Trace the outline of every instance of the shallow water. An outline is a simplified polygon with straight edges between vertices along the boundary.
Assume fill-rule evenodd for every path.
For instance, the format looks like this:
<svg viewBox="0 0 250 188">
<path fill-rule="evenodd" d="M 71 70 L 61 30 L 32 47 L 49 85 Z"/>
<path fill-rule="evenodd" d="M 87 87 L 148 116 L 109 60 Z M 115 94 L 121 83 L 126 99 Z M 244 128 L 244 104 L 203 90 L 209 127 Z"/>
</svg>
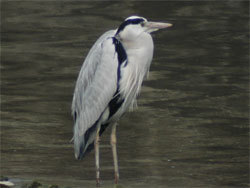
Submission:
<svg viewBox="0 0 250 188">
<path fill-rule="evenodd" d="M 9 177 L 18 187 L 35 179 L 47 184 L 51 183 L 71 187 L 95 187 L 94 153 L 92 152 L 81 161 L 75 160 L 71 142 L 73 122 L 70 113 L 70 107 L 75 82 L 82 63 L 90 47 L 103 32 L 117 27 L 123 19 L 134 13 L 155 21 L 167 21 L 174 24 L 173 28 L 153 34 L 155 45 L 155 54 L 149 78 L 144 84 L 138 103 L 139 107 L 136 111 L 126 114 L 119 123 L 118 132 L 118 150 L 120 170 L 120 186 L 137 188 L 166 187 L 247 187 L 249 183 L 249 152 L 248 127 L 249 55 L 248 37 L 249 29 L 249 3 L 245 1 L 231 1 L 225 2 L 208 1 L 196 3 L 191 1 L 165 2 L 129 2 L 117 3 L 113 2 L 47 1 L 3 1 L 1 5 L 1 153 L 1 174 Z M 101 160 L 101 169 L 102 187 L 113 187 L 113 174 L 112 157 L 109 141 L 109 129 L 102 135 Z"/>
</svg>

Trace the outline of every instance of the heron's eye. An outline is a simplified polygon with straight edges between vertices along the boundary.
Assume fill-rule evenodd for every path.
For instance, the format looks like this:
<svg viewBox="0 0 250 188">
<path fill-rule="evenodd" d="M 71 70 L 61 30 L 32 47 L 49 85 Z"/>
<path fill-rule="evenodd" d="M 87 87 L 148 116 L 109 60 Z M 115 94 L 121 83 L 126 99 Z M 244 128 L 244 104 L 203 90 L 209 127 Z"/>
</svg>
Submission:
<svg viewBox="0 0 250 188">
<path fill-rule="evenodd" d="M 143 28 L 145 26 L 145 22 L 142 22 L 141 25 Z"/>
</svg>

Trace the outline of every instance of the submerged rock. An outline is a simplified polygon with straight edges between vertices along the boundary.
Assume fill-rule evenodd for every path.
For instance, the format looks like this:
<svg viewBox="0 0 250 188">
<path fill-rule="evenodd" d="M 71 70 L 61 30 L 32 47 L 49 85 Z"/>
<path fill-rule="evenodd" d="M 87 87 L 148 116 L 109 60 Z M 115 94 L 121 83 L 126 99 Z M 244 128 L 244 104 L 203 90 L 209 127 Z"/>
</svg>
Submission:
<svg viewBox="0 0 250 188">
<path fill-rule="evenodd" d="M 32 184 L 27 187 L 29 188 L 37 188 L 42 186 L 42 184 L 37 181 L 34 181 L 31 183 Z"/>
</svg>

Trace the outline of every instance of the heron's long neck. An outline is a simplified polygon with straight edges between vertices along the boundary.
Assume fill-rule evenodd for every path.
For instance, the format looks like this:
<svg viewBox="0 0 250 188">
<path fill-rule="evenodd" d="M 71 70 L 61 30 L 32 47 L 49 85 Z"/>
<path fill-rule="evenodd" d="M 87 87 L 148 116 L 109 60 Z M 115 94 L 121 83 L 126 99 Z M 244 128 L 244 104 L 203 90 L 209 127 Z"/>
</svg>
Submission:
<svg viewBox="0 0 250 188">
<path fill-rule="evenodd" d="M 126 40 L 122 41 L 122 44 L 127 54 L 129 63 L 131 62 L 132 63 L 138 64 L 140 68 L 149 68 L 150 64 L 152 60 L 153 55 L 153 51 L 154 47 L 152 38 L 150 34 L 145 34 L 135 40 Z"/>
<path fill-rule="evenodd" d="M 133 101 L 135 101 L 136 97 L 138 94 L 140 90 L 141 86 L 143 80 L 147 74 L 152 60 L 153 54 L 153 42 L 151 36 L 150 36 L 141 41 L 134 41 L 137 43 L 130 42 L 126 42 L 126 41 L 122 43 L 125 50 L 127 54 L 128 61 L 127 65 L 124 69 L 124 71 L 122 74 L 121 86 L 121 90 L 124 94 L 125 97 L 126 95 L 126 100 Z"/>
</svg>

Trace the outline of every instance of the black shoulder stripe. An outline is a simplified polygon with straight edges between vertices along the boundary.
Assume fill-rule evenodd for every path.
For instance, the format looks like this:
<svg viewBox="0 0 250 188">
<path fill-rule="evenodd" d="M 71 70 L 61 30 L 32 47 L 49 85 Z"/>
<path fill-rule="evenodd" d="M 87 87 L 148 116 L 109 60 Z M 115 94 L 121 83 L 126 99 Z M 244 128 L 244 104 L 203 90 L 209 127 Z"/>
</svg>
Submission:
<svg viewBox="0 0 250 188">
<path fill-rule="evenodd" d="M 113 38 L 113 44 L 115 45 L 115 49 L 117 53 L 118 57 L 119 64 L 121 64 L 127 59 L 127 55 L 125 50 L 121 42 L 114 37 Z"/>
<path fill-rule="evenodd" d="M 112 100 L 110 101 L 108 105 L 109 107 L 109 115 L 108 119 L 109 119 L 116 113 L 123 103 L 124 101 L 121 96 L 119 92 L 120 91 L 120 87 L 119 83 L 121 78 L 121 65 L 127 66 L 127 55 L 125 50 L 121 42 L 114 37 L 113 38 L 113 44 L 115 45 L 115 49 L 117 54 L 118 61 L 117 76 L 117 87 L 116 91 L 113 96 Z"/>
<path fill-rule="evenodd" d="M 121 78 L 121 66 L 124 62 L 126 67 L 127 63 L 127 55 L 125 50 L 121 42 L 114 37 L 113 38 L 113 44 L 115 45 L 115 49 L 118 57 L 118 61 L 117 76 L 117 90 L 119 90 L 119 82 Z"/>
</svg>

